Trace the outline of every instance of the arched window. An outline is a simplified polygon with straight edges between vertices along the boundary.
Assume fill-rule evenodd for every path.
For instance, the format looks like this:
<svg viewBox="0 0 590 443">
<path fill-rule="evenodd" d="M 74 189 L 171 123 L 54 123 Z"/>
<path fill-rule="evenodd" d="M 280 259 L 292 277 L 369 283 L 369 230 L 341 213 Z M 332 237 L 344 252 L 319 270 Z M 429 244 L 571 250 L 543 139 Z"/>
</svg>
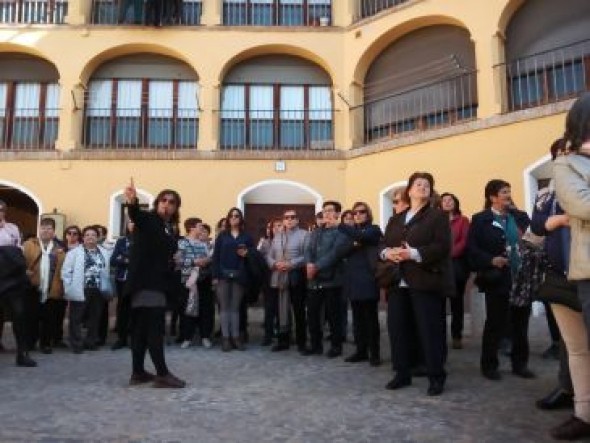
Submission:
<svg viewBox="0 0 590 443">
<path fill-rule="evenodd" d="M 222 149 L 329 149 L 333 148 L 332 137 L 332 96 L 329 76 L 320 67 L 299 58 L 287 56 L 263 56 L 243 62 L 230 71 L 225 80 L 221 95 L 221 130 L 220 145 Z"/>
<path fill-rule="evenodd" d="M 197 148 L 199 107 L 198 100 L 199 88 L 197 76 L 191 68 L 183 63 L 170 58 L 148 54 L 141 54 L 119 58 L 104 64 L 95 71 L 89 83 L 86 98 L 84 139 L 87 147 L 107 149 L 134 148 L 176 149 Z"/>
<path fill-rule="evenodd" d="M 57 135 L 59 116 L 59 104 L 60 88 L 58 84 L 59 75 L 55 67 L 50 63 L 38 58 L 23 54 L 6 53 L 0 55 L 0 148 L 12 150 L 34 150 L 53 149 Z"/>
</svg>

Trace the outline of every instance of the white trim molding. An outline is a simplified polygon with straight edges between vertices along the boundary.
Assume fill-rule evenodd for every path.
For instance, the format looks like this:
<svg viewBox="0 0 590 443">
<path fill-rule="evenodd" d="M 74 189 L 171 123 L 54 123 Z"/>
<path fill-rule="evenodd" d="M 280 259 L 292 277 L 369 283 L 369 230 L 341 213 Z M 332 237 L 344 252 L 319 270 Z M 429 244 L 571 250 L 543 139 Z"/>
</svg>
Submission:
<svg viewBox="0 0 590 443">
<path fill-rule="evenodd" d="M 525 209 L 531 216 L 535 199 L 535 198 L 539 189 L 538 186 L 538 180 L 545 178 L 552 178 L 552 173 L 549 177 L 539 176 L 539 172 L 544 169 L 551 161 L 551 156 L 547 154 L 527 167 L 523 172 L 524 188 L 524 195 Z"/>
<path fill-rule="evenodd" d="M 385 230 L 386 225 L 389 219 L 393 213 L 393 205 L 391 199 L 391 195 L 394 190 L 407 186 L 407 181 L 405 180 L 403 181 L 399 181 L 389 185 L 381 190 L 379 194 L 379 223 L 382 230 Z"/>
<path fill-rule="evenodd" d="M 112 193 L 109 199 L 108 240 L 114 240 L 123 234 L 118 230 L 121 222 L 120 215 L 120 206 L 124 203 L 123 198 L 124 191 L 120 190 Z M 140 203 L 147 204 L 151 207 L 155 197 L 150 193 L 142 189 L 137 189 L 137 195 Z"/>
<path fill-rule="evenodd" d="M 281 188 L 285 188 L 294 187 L 309 194 L 315 205 L 315 211 L 318 212 L 322 209 L 323 199 L 321 194 L 314 189 L 304 184 L 295 181 L 279 179 L 268 179 L 253 184 L 247 187 L 240 192 L 237 197 L 236 207 L 243 211 L 249 194 L 262 189 L 271 187 L 274 194 L 278 194 L 281 192 Z M 288 197 L 286 197 L 282 203 L 296 203 L 291 200 L 290 202 Z"/>
<path fill-rule="evenodd" d="M 13 188 L 27 195 L 36 205 L 38 210 L 37 221 L 37 229 L 40 221 L 40 216 L 44 213 L 42 204 L 40 198 L 35 194 L 27 188 L 17 183 L 8 180 L 0 179 L 0 185 L 2 185 Z"/>
</svg>

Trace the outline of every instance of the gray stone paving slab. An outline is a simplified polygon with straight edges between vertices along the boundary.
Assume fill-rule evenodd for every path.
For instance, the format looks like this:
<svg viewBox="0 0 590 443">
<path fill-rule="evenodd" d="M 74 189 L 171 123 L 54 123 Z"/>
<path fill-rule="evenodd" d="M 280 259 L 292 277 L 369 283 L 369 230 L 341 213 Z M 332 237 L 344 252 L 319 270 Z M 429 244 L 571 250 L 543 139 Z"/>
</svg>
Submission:
<svg viewBox="0 0 590 443">
<path fill-rule="evenodd" d="M 532 322 L 531 368 L 539 375 L 536 380 L 522 380 L 510 375 L 507 358 L 503 359 L 503 381 L 489 382 L 479 375 L 479 337 L 466 338 L 466 349 L 450 352 L 448 365 L 449 377 L 445 394 L 437 398 L 426 397 L 427 380 L 417 378 L 409 388 L 394 392 L 386 391 L 384 386 L 391 377 L 387 337 L 382 338 L 385 363 L 375 369 L 365 363 L 347 364 L 342 359 L 330 360 L 324 357 L 301 357 L 294 351 L 276 354 L 254 344 L 244 352 L 222 353 L 218 347 L 208 350 L 198 346 L 183 350 L 173 345 L 167 348 L 168 364 L 175 373 L 188 381 L 188 388 L 181 390 L 158 390 L 148 387 L 127 387 L 131 356 L 128 350 L 113 352 L 104 347 L 101 351 L 77 355 L 61 350 L 51 355 L 35 354 L 39 368 L 15 368 L 12 353 L 0 354 L 0 442 L 312 442 L 549 442 L 548 429 L 568 417 L 568 412 L 542 412 L 535 409 L 533 401 L 548 392 L 556 383 L 557 362 L 540 359 L 539 355 L 549 342 L 544 318 L 534 318 Z M 254 342 L 258 342 L 259 325 L 252 325 Z"/>
</svg>

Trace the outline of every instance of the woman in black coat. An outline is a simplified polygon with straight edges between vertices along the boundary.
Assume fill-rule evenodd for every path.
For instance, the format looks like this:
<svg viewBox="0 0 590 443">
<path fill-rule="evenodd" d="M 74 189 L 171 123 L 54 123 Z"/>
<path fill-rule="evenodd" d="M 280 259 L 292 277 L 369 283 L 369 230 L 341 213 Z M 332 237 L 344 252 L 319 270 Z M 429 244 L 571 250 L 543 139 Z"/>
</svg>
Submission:
<svg viewBox="0 0 590 443">
<path fill-rule="evenodd" d="M 164 350 L 166 295 L 173 281 L 174 271 L 174 257 L 177 247 L 177 240 L 176 236 L 179 217 L 180 197 L 177 192 L 170 190 L 161 191 L 156 198 L 153 211 L 147 212 L 140 209 L 133 181 L 125 190 L 129 218 L 134 222 L 133 245 L 130 251 L 126 292 L 131 297 L 132 317 L 132 346 L 133 370 L 130 380 L 130 386 L 154 381 L 153 386 L 159 388 L 181 388 L 185 386 L 185 382 L 174 376 L 168 369 L 165 361 Z M 155 376 L 144 370 L 144 360 L 147 349 L 157 371 Z"/>
<path fill-rule="evenodd" d="M 510 316 L 510 330 L 512 341 L 512 370 L 514 374 L 523 378 L 531 378 L 535 376 L 527 367 L 529 350 L 527 333 L 530 307 L 509 306 L 509 298 L 512 286 L 512 276 L 516 274 L 520 261 L 517 244 L 530 223 L 529 215 L 513 208 L 510 184 L 503 180 L 494 179 L 488 182 L 485 188 L 485 210 L 473 216 L 468 242 L 468 256 L 472 269 L 477 272 L 476 284 L 485 295 L 486 309 L 486 318 L 482 340 L 481 371 L 484 377 L 491 380 L 497 380 L 501 378 L 498 368 L 499 363 L 497 354 L 500 341 L 504 336 L 507 321 Z"/>
<path fill-rule="evenodd" d="M 380 366 L 380 349 L 378 313 L 379 291 L 375 278 L 375 263 L 377 259 L 377 248 L 382 235 L 380 228 L 373 224 L 372 210 L 365 202 L 358 202 L 353 205 L 352 212 L 354 219 L 354 227 L 343 223 L 338 228 L 354 242 L 353 249 L 346 259 L 344 266 L 343 295 L 351 301 L 353 317 L 353 327 L 356 352 L 344 360 L 351 363 L 369 360 L 372 366 Z"/>
<path fill-rule="evenodd" d="M 446 375 L 444 364 L 446 350 L 445 323 L 442 315 L 445 299 L 453 285 L 451 271 L 451 234 L 448 216 L 438 209 L 431 207 L 431 197 L 435 181 L 430 173 L 416 172 L 409 178 L 406 193 L 411 206 L 404 211 L 393 216 L 388 224 L 380 251 L 380 259 L 399 264 L 400 275 L 389 295 L 388 314 L 388 322 L 393 364 L 396 375 L 385 388 L 393 390 L 411 385 L 411 357 L 412 341 L 414 337 L 413 324 L 409 319 L 413 317 L 417 327 L 420 343 L 424 353 L 429 381 L 428 396 L 440 395 L 443 391 Z"/>
</svg>

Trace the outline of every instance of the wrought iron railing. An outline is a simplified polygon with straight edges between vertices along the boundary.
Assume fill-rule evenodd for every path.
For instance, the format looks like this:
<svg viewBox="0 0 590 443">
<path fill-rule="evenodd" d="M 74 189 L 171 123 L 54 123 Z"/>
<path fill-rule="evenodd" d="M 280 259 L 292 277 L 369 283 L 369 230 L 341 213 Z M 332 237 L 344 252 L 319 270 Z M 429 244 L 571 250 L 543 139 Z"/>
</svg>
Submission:
<svg viewBox="0 0 590 443">
<path fill-rule="evenodd" d="M 107 109 L 87 108 L 85 117 L 83 138 L 86 148 L 93 149 L 163 149 L 167 150 L 184 149 L 197 149 L 199 119 L 196 109 L 142 109 L 138 108 L 128 109 Z"/>
<path fill-rule="evenodd" d="M 354 11 L 353 21 L 358 21 L 375 15 L 387 9 L 390 9 L 401 4 L 405 3 L 410 0 L 356 0 L 356 7 Z"/>
<path fill-rule="evenodd" d="M 328 109 L 324 110 L 305 110 L 234 110 L 230 111 L 224 110 L 220 111 L 220 149 L 225 150 L 328 150 L 334 148 L 333 137 L 333 111 Z"/>
<path fill-rule="evenodd" d="M 129 25 L 133 24 L 140 25 L 164 25 L 195 26 L 201 24 L 202 6 L 202 0 L 167 0 L 162 3 L 163 7 L 159 13 L 159 17 L 156 16 L 157 12 L 142 0 L 92 0 L 92 10 L 91 23 L 95 24 L 108 25 L 124 24 Z"/>
<path fill-rule="evenodd" d="M 498 65 L 495 68 L 502 87 L 504 102 L 503 110 L 508 112 L 535 107 L 576 97 L 586 91 L 590 91 L 590 39 L 580 42 L 531 55 Z"/>
<path fill-rule="evenodd" d="M 328 26 L 332 24 L 332 0 L 223 0 L 223 24 L 229 26 Z"/>
<path fill-rule="evenodd" d="M 68 8 L 68 0 L 0 0 L 0 24 L 63 24 Z"/>
<path fill-rule="evenodd" d="M 39 108 L 23 109 L 0 109 L 0 150 L 21 151 L 27 151 L 50 150 L 54 149 L 57 136 L 59 120 L 57 116 L 59 113 L 59 109 L 47 109 L 41 112 Z"/>
<path fill-rule="evenodd" d="M 476 72 L 472 71 L 436 82 L 401 91 L 385 97 L 369 101 L 362 105 L 351 108 L 354 125 L 359 124 L 363 126 L 365 143 L 381 140 L 412 132 L 424 131 L 448 126 L 477 117 L 477 99 Z"/>
</svg>

